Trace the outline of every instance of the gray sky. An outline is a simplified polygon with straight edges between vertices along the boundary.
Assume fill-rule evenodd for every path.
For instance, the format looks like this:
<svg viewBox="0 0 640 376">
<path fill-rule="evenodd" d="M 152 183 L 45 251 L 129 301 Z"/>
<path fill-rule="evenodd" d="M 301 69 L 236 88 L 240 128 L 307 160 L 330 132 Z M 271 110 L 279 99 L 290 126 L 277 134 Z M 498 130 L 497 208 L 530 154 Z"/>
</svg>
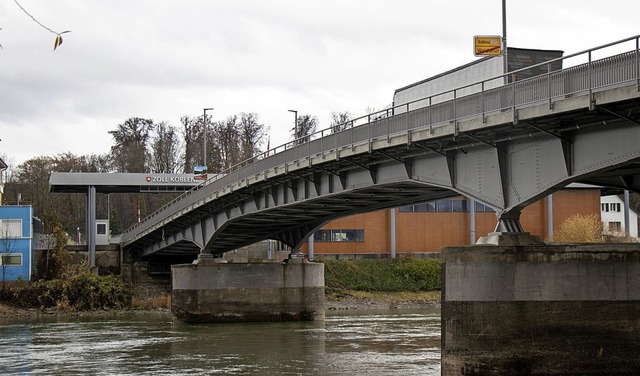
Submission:
<svg viewBox="0 0 640 376">
<path fill-rule="evenodd" d="M 70 30 L 59 49 L 52 52 L 55 35 L 40 27 L 11 0 L 0 0 L 0 140 L 0 152 L 12 166 L 34 157 L 71 152 L 78 155 L 108 152 L 113 140 L 107 132 L 131 117 L 144 117 L 178 126 L 181 115 L 200 116 L 204 107 L 214 107 L 214 121 L 242 112 L 255 112 L 270 130 L 272 147 L 287 141 L 294 116 L 289 109 L 319 117 L 320 127 L 328 127 L 331 111 L 346 111 L 363 116 L 368 108 L 380 109 L 392 102 L 393 90 L 477 59 L 473 55 L 473 35 L 502 35 L 501 0 L 359 0 L 179 0 L 19 0 L 20 4 L 44 25 L 56 31 Z M 535 0 L 507 0 L 507 44 L 513 47 L 562 50 L 569 54 L 639 34 L 640 0 Z"/>
</svg>

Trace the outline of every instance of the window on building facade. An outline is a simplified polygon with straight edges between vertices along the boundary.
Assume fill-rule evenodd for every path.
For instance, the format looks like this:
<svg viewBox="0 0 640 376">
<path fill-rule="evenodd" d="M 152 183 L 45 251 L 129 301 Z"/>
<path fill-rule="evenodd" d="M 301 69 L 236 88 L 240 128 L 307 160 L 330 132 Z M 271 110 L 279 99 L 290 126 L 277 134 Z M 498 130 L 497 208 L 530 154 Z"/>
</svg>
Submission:
<svg viewBox="0 0 640 376">
<path fill-rule="evenodd" d="M 469 200 L 439 200 L 437 201 L 401 207 L 399 209 L 400 212 L 413 212 L 417 213 L 422 212 L 469 212 Z M 475 202 L 475 208 L 476 212 L 494 212 L 493 209 L 481 203 Z"/>
<path fill-rule="evenodd" d="M 97 234 L 100 235 L 105 235 L 106 233 L 106 228 L 107 228 L 106 224 L 102 223 L 98 224 L 97 225 Z"/>
<path fill-rule="evenodd" d="M 621 232 L 622 229 L 621 222 L 617 221 L 611 221 L 613 222 L 609 222 L 608 227 L 610 232 Z"/>
<path fill-rule="evenodd" d="M 492 208 L 481 203 L 476 201 L 476 212 L 495 212 Z"/>
<path fill-rule="evenodd" d="M 314 233 L 314 241 L 319 242 L 364 242 L 364 229 L 332 229 L 330 230 L 319 230 Z"/>
<path fill-rule="evenodd" d="M 604 212 L 621 212 L 621 204 L 619 203 L 602 203 L 601 206 L 601 211 Z"/>
<path fill-rule="evenodd" d="M 0 254 L 0 265 L 5 266 L 21 266 L 22 264 L 22 254 L 16 253 L 3 253 L 5 254 Z"/>
<path fill-rule="evenodd" d="M 18 219 L 0 219 L 0 238 L 20 238 L 23 236 L 22 231 L 22 220 Z"/>
</svg>

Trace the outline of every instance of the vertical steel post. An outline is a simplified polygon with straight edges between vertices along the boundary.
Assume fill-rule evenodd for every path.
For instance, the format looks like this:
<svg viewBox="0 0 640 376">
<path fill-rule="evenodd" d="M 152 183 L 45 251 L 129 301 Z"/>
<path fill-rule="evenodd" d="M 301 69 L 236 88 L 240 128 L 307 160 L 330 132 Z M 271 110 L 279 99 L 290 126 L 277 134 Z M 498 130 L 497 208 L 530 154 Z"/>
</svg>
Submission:
<svg viewBox="0 0 640 376">
<path fill-rule="evenodd" d="M 87 229 L 86 234 L 89 257 L 89 265 L 91 269 L 95 268 L 95 260 L 96 244 L 95 240 L 96 236 L 96 200 L 95 196 L 96 194 L 96 190 L 95 186 L 89 186 L 87 194 Z"/>
<path fill-rule="evenodd" d="M 503 72 L 504 74 L 508 73 L 508 58 L 507 37 L 506 14 L 506 0 L 502 0 L 502 31 L 503 35 L 502 37 L 503 59 Z M 505 76 L 505 80 L 509 77 Z"/>
<path fill-rule="evenodd" d="M 552 242 L 553 240 L 554 234 L 553 230 L 554 226 L 553 219 L 553 197 L 552 199 L 553 194 L 549 194 L 547 197 L 547 225 L 548 241 Z"/>
<path fill-rule="evenodd" d="M 640 61 L 639 57 L 640 49 L 640 37 L 636 37 L 636 49 L 635 53 L 636 69 L 636 85 L 637 91 L 640 91 Z"/>
<path fill-rule="evenodd" d="M 207 128 L 207 120 L 206 115 L 207 111 L 211 111 L 214 109 L 212 108 L 204 108 L 203 113 L 203 166 L 207 166 L 207 152 L 206 148 Z"/>
<path fill-rule="evenodd" d="M 476 243 L 476 226 L 475 215 L 476 217 L 475 203 L 476 201 L 472 198 L 468 198 L 467 202 L 469 206 L 469 213 L 470 235 L 470 244 L 472 245 Z"/>
<path fill-rule="evenodd" d="M 589 106 L 589 110 L 595 110 L 595 105 L 593 97 L 593 93 L 592 74 L 592 52 L 591 49 L 588 53 L 588 84 Z"/>
<path fill-rule="evenodd" d="M 395 208 L 391 208 L 390 210 L 389 208 L 390 218 L 390 223 L 389 227 L 390 235 L 390 256 L 392 259 L 396 258 L 396 215 Z"/>
<path fill-rule="evenodd" d="M 629 192 L 628 190 L 624 190 L 624 217 L 625 235 L 628 239 L 630 236 L 630 201 Z"/>
</svg>

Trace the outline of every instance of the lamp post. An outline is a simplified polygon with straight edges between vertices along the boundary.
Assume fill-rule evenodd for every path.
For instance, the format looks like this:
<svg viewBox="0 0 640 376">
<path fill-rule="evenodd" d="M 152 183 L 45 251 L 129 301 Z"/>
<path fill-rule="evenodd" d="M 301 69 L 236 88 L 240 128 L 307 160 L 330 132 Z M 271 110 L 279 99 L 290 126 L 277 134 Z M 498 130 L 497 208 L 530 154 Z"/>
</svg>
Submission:
<svg viewBox="0 0 640 376">
<path fill-rule="evenodd" d="M 214 108 L 204 108 L 203 117 L 203 166 L 206 166 L 207 164 L 206 160 L 207 156 L 206 148 L 207 126 L 207 120 L 206 115 L 207 111 L 213 111 Z"/>
<path fill-rule="evenodd" d="M 502 0 L 502 33 L 503 33 L 502 37 L 503 59 L 504 59 L 503 64 L 503 73 L 508 73 L 508 60 L 507 41 L 507 37 L 506 14 L 506 0 Z"/>
<path fill-rule="evenodd" d="M 294 114 L 294 143 L 298 144 L 297 143 L 296 141 L 298 137 L 297 131 L 298 133 L 298 126 L 297 121 L 298 123 L 297 116 L 297 111 L 295 110 L 288 110 L 289 112 L 293 112 Z"/>
</svg>

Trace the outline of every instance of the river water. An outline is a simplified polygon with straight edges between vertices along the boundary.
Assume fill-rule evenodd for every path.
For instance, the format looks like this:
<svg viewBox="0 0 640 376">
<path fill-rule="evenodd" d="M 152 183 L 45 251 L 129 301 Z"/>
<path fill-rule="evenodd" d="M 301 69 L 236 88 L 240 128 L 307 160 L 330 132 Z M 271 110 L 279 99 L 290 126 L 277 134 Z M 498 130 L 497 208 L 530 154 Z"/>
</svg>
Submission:
<svg viewBox="0 0 640 376">
<path fill-rule="evenodd" d="M 238 324 L 206 324 L 192 325 L 173 320 L 169 314 L 123 315 L 115 317 L 69 318 L 55 318 L 32 320 L 0 320 L 0 375 L 203 375 L 393 375 L 440 375 L 440 312 L 434 308 L 426 310 L 389 310 L 376 312 L 356 313 L 344 311 L 330 312 L 323 322 L 244 323 Z"/>
</svg>

